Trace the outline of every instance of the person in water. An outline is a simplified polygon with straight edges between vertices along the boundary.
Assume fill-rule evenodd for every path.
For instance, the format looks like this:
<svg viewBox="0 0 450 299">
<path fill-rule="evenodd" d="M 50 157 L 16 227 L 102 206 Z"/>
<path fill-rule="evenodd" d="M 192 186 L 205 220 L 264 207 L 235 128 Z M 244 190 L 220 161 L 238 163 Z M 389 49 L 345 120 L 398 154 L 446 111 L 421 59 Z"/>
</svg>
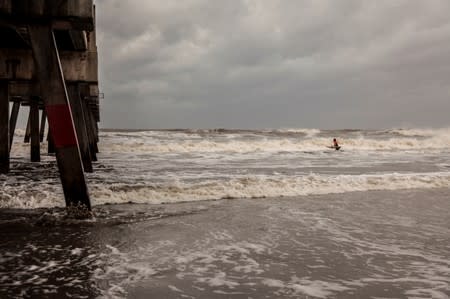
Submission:
<svg viewBox="0 0 450 299">
<path fill-rule="evenodd" d="M 340 147 L 338 143 L 336 138 L 333 138 L 333 146 L 337 151 Z"/>
</svg>

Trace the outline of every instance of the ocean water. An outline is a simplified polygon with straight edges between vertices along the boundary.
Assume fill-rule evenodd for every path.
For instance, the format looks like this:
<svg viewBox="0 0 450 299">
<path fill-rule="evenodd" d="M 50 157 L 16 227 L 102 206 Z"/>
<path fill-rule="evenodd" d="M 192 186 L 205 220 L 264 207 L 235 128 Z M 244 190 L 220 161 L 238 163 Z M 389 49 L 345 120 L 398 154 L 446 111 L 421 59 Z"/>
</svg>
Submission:
<svg viewBox="0 0 450 299">
<path fill-rule="evenodd" d="M 450 129 L 428 130 L 400 130 L 366 131 L 358 130 L 324 131 L 309 129 L 263 130 L 257 131 L 216 129 L 212 130 L 119 131 L 110 130 L 101 132 L 99 161 L 94 174 L 87 174 L 93 205 L 128 203 L 167 203 L 235 198 L 257 198 L 341 193 L 356 191 L 445 188 L 450 187 Z M 35 208 L 63 206 L 62 191 L 56 174 L 53 170 L 54 158 L 43 155 L 43 163 L 34 165 L 27 162 L 28 146 L 20 142 L 24 132 L 20 132 L 13 149 L 12 176 L 0 177 L 3 190 L 0 199 L 0 208 Z M 334 137 L 338 138 L 343 150 L 337 151 L 327 148 Z"/>
<path fill-rule="evenodd" d="M 434 129 L 345 130 L 292 129 L 266 130 L 102 130 L 99 156 L 92 174 L 86 174 L 96 217 L 88 222 L 64 219 L 64 202 L 54 157 L 43 154 L 41 163 L 29 163 L 28 146 L 22 143 L 23 131 L 17 133 L 12 153 L 11 174 L 0 177 L 0 237 L 0 297 L 153 298 L 450 298 L 450 128 Z M 336 137 L 342 147 L 339 151 L 327 148 Z"/>
</svg>

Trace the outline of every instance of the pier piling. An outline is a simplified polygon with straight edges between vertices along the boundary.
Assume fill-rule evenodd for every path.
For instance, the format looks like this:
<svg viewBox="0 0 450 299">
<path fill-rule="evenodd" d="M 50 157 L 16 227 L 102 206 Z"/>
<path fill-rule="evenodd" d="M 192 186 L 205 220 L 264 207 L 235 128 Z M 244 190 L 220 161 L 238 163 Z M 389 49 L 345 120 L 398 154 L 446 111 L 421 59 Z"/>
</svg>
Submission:
<svg viewBox="0 0 450 299">
<path fill-rule="evenodd" d="M 55 37 L 53 30 L 48 26 L 37 24 L 33 24 L 28 27 L 36 67 L 41 86 L 42 95 L 53 140 L 55 147 L 57 162 L 61 178 L 67 206 L 75 206 L 82 205 L 86 207 L 90 210 L 90 200 L 84 175 L 82 162 L 71 111 L 67 92 Z"/>
<path fill-rule="evenodd" d="M 31 106 L 29 111 L 27 123 L 24 138 L 24 143 L 30 143 L 31 129 Z"/>
<path fill-rule="evenodd" d="M 31 161 L 40 161 L 40 143 L 44 141 L 45 123 L 48 122 L 48 153 L 55 153 L 67 207 L 81 207 L 85 211 L 91 209 L 90 198 L 84 172 L 93 172 L 93 161 L 97 161 L 98 124 L 99 120 L 98 59 L 95 28 L 95 8 L 92 0 L 50 0 L 30 1 L 0 0 L 0 174 L 9 172 L 10 152 L 20 106 L 29 106 L 28 122 L 23 142 L 30 142 L 30 151 Z M 9 117 L 9 101 L 14 103 Z"/>
<path fill-rule="evenodd" d="M 31 162 L 40 162 L 40 139 L 39 132 L 40 134 L 39 127 L 39 105 L 38 107 L 39 97 L 32 97 L 30 100 L 30 129 L 31 147 L 30 156 Z"/>
<path fill-rule="evenodd" d="M 78 139 L 80 151 L 83 162 L 85 172 L 93 172 L 92 164 L 88 141 L 86 125 L 86 120 L 85 122 L 81 100 L 82 102 L 80 91 L 79 84 L 69 84 L 67 87 L 69 95 L 71 108 Z"/>
<path fill-rule="evenodd" d="M 9 172 L 9 166 L 10 148 L 9 125 L 9 105 L 8 84 L 4 81 L 0 81 L 0 174 L 5 174 Z"/>
<path fill-rule="evenodd" d="M 17 122 L 17 120 L 20 108 L 20 100 L 15 99 L 13 102 L 13 105 L 11 113 L 10 122 L 10 151 L 12 147 L 14 134 Z"/>
<path fill-rule="evenodd" d="M 97 161 L 97 155 L 98 149 L 97 147 L 95 133 L 94 134 L 95 128 L 93 122 L 93 118 L 92 113 L 89 108 L 88 101 L 88 99 L 83 99 L 82 104 L 87 129 L 88 137 L 89 150 L 92 161 Z"/>
<path fill-rule="evenodd" d="M 55 154 L 55 149 L 53 139 L 50 132 L 50 127 L 47 132 L 48 132 L 47 135 L 48 150 L 48 154 Z"/>
<path fill-rule="evenodd" d="M 45 131 L 46 115 L 45 109 L 41 109 L 42 112 L 41 113 L 40 131 L 39 138 L 40 138 L 40 142 L 43 142 L 44 140 Z"/>
</svg>

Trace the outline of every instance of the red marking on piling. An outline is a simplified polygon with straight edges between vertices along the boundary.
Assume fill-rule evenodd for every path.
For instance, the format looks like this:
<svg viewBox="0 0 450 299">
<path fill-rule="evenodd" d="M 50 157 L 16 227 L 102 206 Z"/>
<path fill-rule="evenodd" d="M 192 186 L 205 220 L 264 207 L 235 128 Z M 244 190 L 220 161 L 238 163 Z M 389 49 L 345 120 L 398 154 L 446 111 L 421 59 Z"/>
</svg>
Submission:
<svg viewBox="0 0 450 299">
<path fill-rule="evenodd" d="M 50 131 L 52 135 L 54 144 L 56 148 L 59 148 L 75 146 L 77 145 L 77 140 L 75 135 L 75 131 L 73 123 L 69 106 L 64 104 L 58 105 L 51 105 L 45 107 L 47 114 L 48 120 L 50 127 Z"/>
</svg>

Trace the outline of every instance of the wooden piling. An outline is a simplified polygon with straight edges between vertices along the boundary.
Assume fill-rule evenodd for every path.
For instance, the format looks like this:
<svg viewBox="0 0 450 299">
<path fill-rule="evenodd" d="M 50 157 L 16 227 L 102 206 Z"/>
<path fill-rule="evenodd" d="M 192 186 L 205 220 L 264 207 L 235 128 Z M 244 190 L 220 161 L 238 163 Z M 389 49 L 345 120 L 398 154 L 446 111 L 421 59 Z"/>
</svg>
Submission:
<svg viewBox="0 0 450 299">
<path fill-rule="evenodd" d="M 18 100 L 14 100 L 12 109 L 11 113 L 10 122 L 10 152 L 12 147 L 15 130 L 17 122 L 18 115 L 20 108 L 20 101 Z"/>
<path fill-rule="evenodd" d="M 39 100 L 39 97 L 32 97 L 30 101 L 30 124 L 31 146 L 31 150 L 30 154 L 31 162 L 40 162 L 40 138 L 39 133 L 40 135 L 39 124 L 39 108 L 38 104 Z"/>
<path fill-rule="evenodd" d="M 92 113 L 88 104 L 88 98 L 84 98 L 82 102 L 83 112 L 85 117 L 85 121 L 87 129 L 88 137 L 89 148 L 90 154 L 92 161 L 97 161 L 97 148 L 96 139 L 94 131 L 95 130 L 94 121 L 92 114 Z"/>
<path fill-rule="evenodd" d="M 28 115 L 28 117 L 27 124 L 25 132 L 24 141 L 24 143 L 29 143 L 30 141 L 30 136 L 31 132 L 30 123 L 31 119 L 30 121 L 31 115 L 31 107 Z"/>
<path fill-rule="evenodd" d="M 10 158 L 10 147 L 9 124 L 9 104 L 8 83 L 4 81 L 0 81 L 0 174 L 5 174 L 9 172 Z"/>
<path fill-rule="evenodd" d="M 72 116 L 60 59 L 53 31 L 49 25 L 39 24 L 28 25 L 28 28 L 32 49 L 39 81 L 41 85 L 42 95 L 56 152 L 56 157 L 62 183 L 67 206 L 82 206 L 88 210 L 91 210 L 90 199 L 85 179 L 81 157 Z"/>
<path fill-rule="evenodd" d="M 55 148 L 52 136 L 50 132 L 50 127 L 47 132 L 48 151 L 48 154 L 54 154 L 55 152 Z"/>
<path fill-rule="evenodd" d="M 99 129 L 97 121 L 95 119 L 93 114 L 92 114 L 95 130 L 94 132 L 95 136 L 95 149 L 96 153 L 99 153 L 98 143 L 99 141 Z"/>
<path fill-rule="evenodd" d="M 40 132 L 39 137 L 40 135 L 40 142 L 43 142 L 44 140 L 45 131 L 46 115 L 45 109 L 43 109 L 41 115 Z"/>
<path fill-rule="evenodd" d="M 76 129 L 79 146 L 85 172 L 93 172 L 93 170 L 87 134 L 86 124 L 83 111 L 82 104 L 82 99 L 81 95 L 80 84 L 68 84 L 67 87 L 74 124 Z"/>
</svg>

